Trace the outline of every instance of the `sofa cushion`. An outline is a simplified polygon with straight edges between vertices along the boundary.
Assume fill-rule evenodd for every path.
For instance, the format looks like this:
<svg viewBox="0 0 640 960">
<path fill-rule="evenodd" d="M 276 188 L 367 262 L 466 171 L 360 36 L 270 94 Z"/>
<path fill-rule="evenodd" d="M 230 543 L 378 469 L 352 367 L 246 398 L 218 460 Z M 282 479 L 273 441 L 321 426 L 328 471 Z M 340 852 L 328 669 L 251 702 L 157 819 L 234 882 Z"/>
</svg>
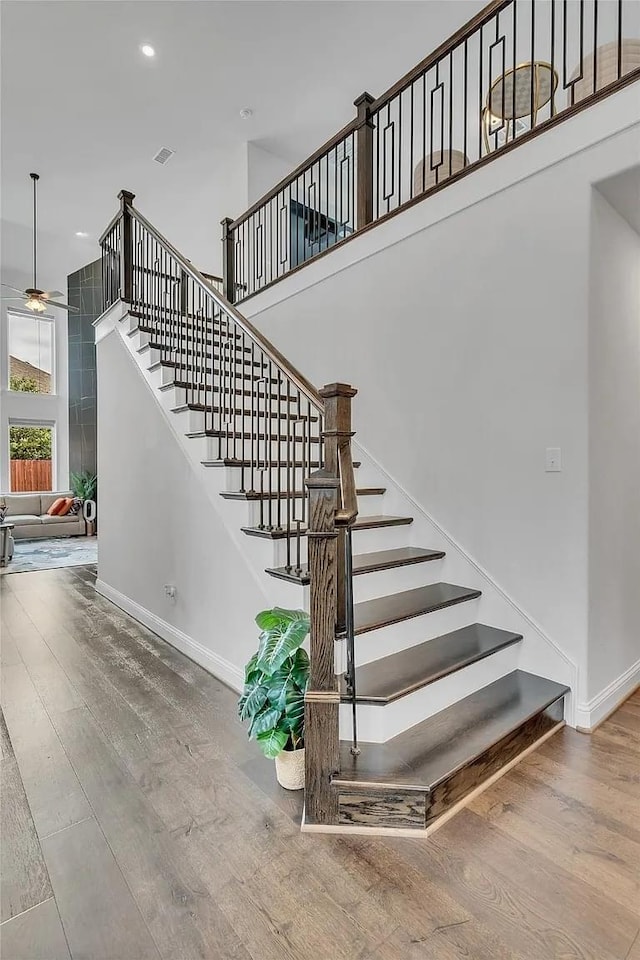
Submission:
<svg viewBox="0 0 640 960">
<path fill-rule="evenodd" d="M 50 504 L 45 507 L 41 507 L 41 497 L 39 493 L 33 494 L 13 494 L 5 495 L 5 500 L 7 508 L 7 518 L 12 518 L 17 515 L 23 516 L 26 515 L 32 515 L 39 516 L 42 512 L 47 510 Z"/>
<path fill-rule="evenodd" d="M 7 521 L 17 526 L 32 524 L 41 524 L 41 519 L 38 515 L 20 514 L 10 515 L 12 516 L 7 515 Z"/>
<path fill-rule="evenodd" d="M 71 497 L 74 495 L 69 491 L 62 491 L 53 492 L 55 491 L 40 494 L 41 506 L 37 512 L 39 515 L 47 513 L 52 504 L 58 499 Z"/>
<path fill-rule="evenodd" d="M 60 523 L 79 522 L 79 517 L 70 514 L 49 516 L 48 514 L 44 514 L 39 519 L 43 524 Z"/>
<path fill-rule="evenodd" d="M 59 497 L 52 503 L 46 511 L 47 516 L 55 516 L 60 514 L 65 506 L 67 501 L 65 497 Z"/>
</svg>

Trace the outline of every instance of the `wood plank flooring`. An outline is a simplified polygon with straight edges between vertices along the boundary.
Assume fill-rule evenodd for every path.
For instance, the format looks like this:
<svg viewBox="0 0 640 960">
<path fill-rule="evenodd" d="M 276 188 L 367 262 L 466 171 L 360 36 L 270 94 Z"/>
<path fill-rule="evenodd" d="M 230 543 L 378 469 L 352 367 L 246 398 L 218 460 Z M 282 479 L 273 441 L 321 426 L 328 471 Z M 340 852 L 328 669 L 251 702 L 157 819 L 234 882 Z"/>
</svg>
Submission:
<svg viewBox="0 0 640 960">
<path fill-rule="evenodd" d="M 589 737 L 565 728 L 427 840 L 302 835 L 298 830 L 302 797 L 279 789 L 271 764 L 259 755 L 235 715 L 235 694 L 93 591 L 95 568 L 81 567 L 0 577 L 2 680 L 0 735 L 2 786 L 2 918 L 0 946 L 6 960 L 314 960 L 640 960 L 640 691 Z"/>
</svg>

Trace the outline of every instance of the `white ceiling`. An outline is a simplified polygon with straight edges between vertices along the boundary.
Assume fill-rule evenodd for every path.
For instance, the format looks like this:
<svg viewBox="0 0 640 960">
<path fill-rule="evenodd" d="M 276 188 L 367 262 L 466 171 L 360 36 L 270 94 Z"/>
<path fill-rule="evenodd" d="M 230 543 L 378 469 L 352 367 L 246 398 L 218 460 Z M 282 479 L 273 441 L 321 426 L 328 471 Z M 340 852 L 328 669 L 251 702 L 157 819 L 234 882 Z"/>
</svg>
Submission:
<svg viewBox="0 0 640 960">
<path fill-rule="evenodd" d="M 217 250 L 220 215 L 239 216 L 241 209 L 213 210 L 205 185 L 214 183 L 223 207 L 230 157 L 245 141 L 252 140 L 295 165 L 354 115 L 353 101 L 365 88 L 377 96 L 485 5 L 477 0 L 220 0 L 4 0 L 0 5 L 1 29 L 2 187 L 2 263 L 5 276 L 29 270 L 30 170 L 40 172 L 41 283 L 60 284 L 66 274 L 96 256 L 95 240 L 116 210 L 116 193 L 123 187 L 136 192 L 141 209 L 161 227 L 177 223 L 171 239 L 189 255 L 203 257 L 202 249 Z M 165 168 L 151 161 L 154 154 L 165 144 L 177 152 Z M 139 44 L 145 40 L 154 46 L 158 55 L 151 60 L 140 55 Z M 237 113 L 246 105 L 255 111 L 250 121 L 242 121 Z M 91 240 L 75 239 L 76 230 L 88 231 Z"/>
</svg>

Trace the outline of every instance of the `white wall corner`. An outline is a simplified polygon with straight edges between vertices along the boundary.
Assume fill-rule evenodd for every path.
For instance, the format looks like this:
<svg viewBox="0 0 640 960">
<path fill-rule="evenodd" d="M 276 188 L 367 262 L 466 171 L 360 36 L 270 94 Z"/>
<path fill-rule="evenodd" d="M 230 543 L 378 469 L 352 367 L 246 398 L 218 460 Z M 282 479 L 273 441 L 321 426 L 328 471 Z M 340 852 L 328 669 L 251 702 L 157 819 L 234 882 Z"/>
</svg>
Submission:
<svg viewBox="0 0 640 960">
<path fill-rule="evenodd" d="M 98 578 L 95 584 L 96 591 L 102 596 L 113 603 L 134 619 L 201 666 L 218 679 L 237 692 L 241 692 L 244 680 L 243 671 L 237 666 L 201 644 L 197 641 L 113 587 Z"/>
<path fill-rule="evenodd" d="M 594 697 L 587 701 L 578 703 L 575 712 L 575 724 L 578 729 L 589 732 L 610 715 L 623 701 L 627 699 L 640 684 L 640 658 L 617 678 L 610 683 Z"/>
</svg>

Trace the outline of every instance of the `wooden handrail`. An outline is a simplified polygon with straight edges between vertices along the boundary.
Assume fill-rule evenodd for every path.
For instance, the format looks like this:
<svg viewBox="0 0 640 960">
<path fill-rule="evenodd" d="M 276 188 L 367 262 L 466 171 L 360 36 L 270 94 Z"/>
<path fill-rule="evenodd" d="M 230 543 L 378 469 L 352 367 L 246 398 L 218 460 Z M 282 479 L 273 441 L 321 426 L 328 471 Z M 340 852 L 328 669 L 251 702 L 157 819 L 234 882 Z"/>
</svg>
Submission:
<svg viewBox="0 0 640 960">
<path fill-rule="evenodd" d="M 440 59 L 447 54 L 487 22 L 503 8 L 510 4 L 513 0 L 492 0 L 488 4 L 431 53 L 374 101 L 371 106 L 371 113 L 376 112 L 384 106 L 407 87 Z"/>
<path fill-rule="evenodd" d="M 239 217 L 229 223 L 229 229 L 234 230 L 243 223 L 253 214 L 277 195 L 281 190 L 285 188 L 334 147 L 358 128 L 357 118 L 348 123 L 336 134 L 330 138 L 312 154 L 296 167 L 258 200 L 246 211 Z"/>
<path fill-rule="evenodd" d="M 219 307 L 231 317 L 236 325 L 260 348 L 263 353 L 307 398 L 321 413 L 324 408 L 324 404 L 321 396 L 314 386 L 285 358 L 283 354 L 224 297 L 187 258 L 183 257 L 177 249 L 130 203 L 126 203 L 126 209 L 149 233 L 180 265 L 182 270 L 209 294 Z"/>
<path fill-rule="evenodd" d="M 568 23 L 566 7 L 555 0 L 533 0 L 525 5 L 532 10 L 521 16 L 522 0 L 493 0 L 376 99 L 365 93 L 355 101 L 358 116 L 229 225 L 228 243 L 234 254 L 227 260 L 243 274 L 244 290 L 230 286 L 233 299 L 244 299 L 257 294 L 386 219 L 423 200 L 481 167 L 640 78 L 640 69 L 624 59 L 626 13 L 621 0 L 616 5 L 617 27 L 608 17 L 598 17 L 598 5 L 605 0 L 594 0 L 593 28 L 577 61 L 570 34 L 577 28 Z M 497 115 L 489 137 L 484 126 L 491 90 L 501 83 L 513 103 Z M 617 72 L 599 79 L 599 50 L 613 41 L 618 43 Z M 330 150 L 343 139 L 350 138 L 350 155 L 332 165 Z M 300 204 L 296 183 L 308 173 L 301 208 L 292 212 L 293 193 Z M 541 66 L 551 77 L 540 89 L 532 80 Z M 529 65 L 531 95 L 527 97 L 525 72 L 519 85 L 513 77 Z M 583 65 L 591 58 L 589 81 L 582 79 Z M 555 103 L 556 94 L 567 90 L 567 103 Z M 342 164 L 349 159 L 357 175 L 347 167 L 345 175 Z M 501 48 L 502 67 L 494 60 Z M 516 89 L 521 102 L 516 115 Z"/>
</svg>

